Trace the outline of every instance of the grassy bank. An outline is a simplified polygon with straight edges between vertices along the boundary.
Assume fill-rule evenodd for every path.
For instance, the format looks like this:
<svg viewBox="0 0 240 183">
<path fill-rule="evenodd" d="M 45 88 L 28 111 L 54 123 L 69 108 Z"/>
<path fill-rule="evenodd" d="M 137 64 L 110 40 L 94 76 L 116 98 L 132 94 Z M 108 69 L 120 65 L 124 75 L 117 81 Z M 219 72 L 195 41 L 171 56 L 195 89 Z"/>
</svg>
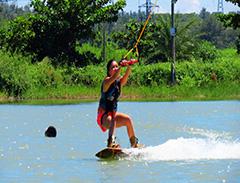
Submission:
<svg viewBox="0 0 240 183">
<path fill-rule="evenodd" d="M 142 64 L 133 66 L 132 73 L 129 78 L 128 82 L 128 86 L 124 87 L 121 100 L 152 101 L 165 101 L 188 100 L 240 100 L 240 59 L 234 49 L 226 49 L 220 51 L 219 57 L 214 60 L 205 61 L 197 60 L 177 62 L 176 67 L 176 79 L 177 83 L 174 87 L 169 86 L 170 76 L 170 63 Z M 30 58 L 22 57 L 17 55 L 12 56 L 0 51 L 0 103 L 9 103 L 14 102 L 18 103 L 47 104 L 55 104 L 78 103 L 84 101 L 98 101 L 100 93 L 100 87 L 102 80 L 106 74 L 105 62 L 99 65 L 90 65 L 81 68 L 73 67 L 55 67 L 51 64 L 51 60 L 47 58 L 38 63 L 31 63 Z"/>
<path fill-rule="evenodd" d="M 198 100 L 196 101 L 205 100 L 240 100 L 240 85 L 236 83 L 225 83 L 223 84 L 212 84 L 211 86 L 198 88 L 194 87 L 188 88 L 189 87 L 177 86 L 170 87 L 164 86 L 156 87 L 133 87 L 127 86 L 123 88 L 122 95 L 119 101 L 189 101 Z M 71 104 L 85 102 L 94 102 L 98 101 L 100 93 L 100 87 L 92 87 L 92 88 L 84 86 L 71 86 L 73 87 L 52 88 L 46 89 L 46 88 L 35 90 L 28 92 L 24 95 L 24 99 L 14 100 L 10 98 L 3 94 L 0 94 L 0 102 L 3 103 L 13 103 L 11 102 L 22 104 Z"/>
<path fill-rule="evenodd" d="M 236 84 L 231 85 L 227 84 L 222 84 L 224 85 L 214 85 L 206 87 L 197 88 L 195 87 L 189 88 L 180 86 L 168 87 L 155 87 L 147 88 L 149 87 L 133 88 L 128 88 L 124 89 L 124 92 L 122 98 L 126 100 L 133 100 L 154 101 L 176 101 L 205 100 L 239 100 L 240 98 L 240 86 Z"/>
</svg>

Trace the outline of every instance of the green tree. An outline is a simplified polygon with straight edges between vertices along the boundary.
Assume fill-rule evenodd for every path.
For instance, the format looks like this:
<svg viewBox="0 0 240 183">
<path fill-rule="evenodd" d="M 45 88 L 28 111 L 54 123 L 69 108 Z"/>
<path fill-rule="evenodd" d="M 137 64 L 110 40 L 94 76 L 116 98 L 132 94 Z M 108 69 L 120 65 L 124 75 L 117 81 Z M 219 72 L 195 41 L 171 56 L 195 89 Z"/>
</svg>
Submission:
<svg viewBox="0 0 240 183">
<path fill-rule="evenodd" d="M 191 31 L 191 28 L 198 22 L 197 17 L 193 14 L 188 15 L 190 16 L 185 16 L 181 14 L 176 14 L 175 22 L 175 26 L 177 31 L 176 34 L 176 59 L 181 60 L 187 60 L 191 58 L 195 48 L 195 44 L 194 44 L 197 37 L 197 34 L 192 35 Z M 159 31 L 161 36 L 158 38 L 160 38 L 158 46 L 158 50 L 165 50 L 163 53 L 168 60 L 172 58 L 171 48 L 170 41 L 171 40 L 170 31 L 171 25 L 170 16 L 165 16 L 167 17 L 160 17 L 160 19 L 159 19 L 161 27 Z"/>
<path fill-rule="evenodd" d="M 227 0 L 225 1 L 231 2 L 236 5 L 240 6 L 240 1 L 238 0 Z"/>
<path fill-rule="evenodd" d="M 169 61 L 171 58 L 170 35 L 170 14 L 162 14 L 155 17 L 154 21 L 149 22 L 139 43 L 138 47 L 141 57 L 147 63 L 155 63 L 160 61 L 162 62 Z M 183 15 L 177 14 L 176 18 L 176 22 L 177 32 L 176 38 L 177 58 L 180 59 L 189 59 L 193 52 L 194 46 L 194 42 L 196 35 L 192 36 L 190 33 L 190 29 L 196 22 L 196 16 L 192 15 L 188 17 L 184 17 L 184 22 L 181 18 Z M 117 32 L 113 33 L 113 40 L 118 43 L 121 48 L 131 49 L 136 42 L 142 27 L 143 27 L 143 22 L 139 22 L 135 20 L 131 20 L 130 22 L 126 24 L 126 28 L 125 31 Z"/>
<path fill-rule="evenodd" d="M 140 33 L 143 26 L 143 22 L 139 22 L 135 19 L 131 19 L 127 22 L 129 23 L 125 23 L 125 29 L 119 31 L 113 32 L 112 37 L 113 41 L 117 43 L 119 47 L 125 49 L 129 50 L 133 48 L 136 43 Z M 146 41 L 151 39 L 152 38 L 148 39 L 150 35 L 152 35 L 153 34 L 149 31 L 152 30 L 152 32 L 154 31 L 150 28 L 154 25 L 151 23 L 149 23 L 146 28 L 144 33 L 137 47 L 138 51 L 139 54 L 143 57 L 147 56 L 146 55 L 145 53 L 147 50 L 149 51 L 147 47 L 151 45 L 150 44 L 146 44 Z M 134 53 L 136 53 L 136 50 L 134 50 Z"/>
<path fill-rule="evenodd" d="M 240 14 L 238 13 L 231 13 L 227 14 L 221 14 L 218 16 L 221 22 L 222 21 L 226 27 L 233 27 L 235 29 L 239 29 L 240 27 Z M 240 54 L 240 33 L 239 33 L 237 41 L 236 40 L 237 53 Z M 240 8 L 240 1 L 238 0 L 227 0 L 225 1 L 232 2 L 234 4 L 239 6 Z"/>
<path fill-rule="evenodd" d="M 199 16 L 201 18 L 201 22 L 200 22 L 198 27 L 197 30 L 200 35 L 200 39 L 204 41 L 208 41 L 215 45 L 218 48 L 225 48 L 233 46 L 237 36 L 237 31 L 232 29 L 233 28 L 227 28 L 223 26 L 223 23 L 218 20 L 218 16 L 220 15 L 215 13 L 211 14 L 208 12 L 207 12 L 205 8 L 203 8 L 200 13 Z"/>
<path fill-rule="evenodd" d="M 30 12 L 29 8 L 30 7 L 26 6 L 22 8 L 23 7 L 18 7 L 17 5 L 13 4 L 4 3 L 0 3 L 0 19 L 3 19 L 10 20 L 16 17 L 17 16 L 23 15 L 24 14 L 28 12 Z"/>
<path fill-rule="evenodd" d="M 27 55 L 27 54 L 34 55 L 35 60 L 41 60 L 46 56 L 54 59 L 56 64 L 65 64 L 66 60 L 69 64 L 84 65 L 84 59 L 76 51 L 76 45 L 78 45 L 89 39 L 93 34 L 94 26 L 99 23 L 116 21 L 118 13 L 126 4 L 125 0 L 119 0 L 113 4 L 109 4 L 110 0 L 33 0 L 31 4 L 34 14 L 16 18 L 10 24 L 7 29 L 1 31 L 0 36 L 0 44 L 11 52 L 20 52 Z"/>
<path fill-rule="evenodd" d="M 2 2 L 1 4 L 0 2 L 0 27 L 2 27 L 6 25 L 8 21 L 13 19 L 17 17 L 18 16 L 23 15 L 30 12 L 29 6 L 19 7 L 14 4 L 10 4 Z"/>
</svg>

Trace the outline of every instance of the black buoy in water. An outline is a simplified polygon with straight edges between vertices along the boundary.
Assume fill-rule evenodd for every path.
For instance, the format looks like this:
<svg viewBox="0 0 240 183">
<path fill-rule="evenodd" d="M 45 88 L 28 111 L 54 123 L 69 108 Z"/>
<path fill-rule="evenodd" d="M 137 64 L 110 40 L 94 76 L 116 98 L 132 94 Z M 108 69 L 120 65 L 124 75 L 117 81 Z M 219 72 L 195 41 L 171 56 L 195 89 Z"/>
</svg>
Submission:
<svg viewBox="0 0 240 183">
<path fill-rule="evenodd" d="M 57 133 L 56 128 L 52 126 L 49 126 L 45 132 L 45 136 L 48 137 L 56 137 Z"/>
</svg>

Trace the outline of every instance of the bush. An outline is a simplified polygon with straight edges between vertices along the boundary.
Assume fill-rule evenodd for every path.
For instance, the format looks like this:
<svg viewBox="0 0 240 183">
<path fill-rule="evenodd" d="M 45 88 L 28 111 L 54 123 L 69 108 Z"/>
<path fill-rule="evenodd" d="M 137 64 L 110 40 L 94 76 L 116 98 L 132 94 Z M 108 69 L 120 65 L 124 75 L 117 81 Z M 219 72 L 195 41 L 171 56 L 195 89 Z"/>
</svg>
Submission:
<svg viewBox="0 0 240 183">
<path fill-rule="evenodd" d="M 204 63 L 195 61 L 196 62 L 181 62 L 176 64 L 176 75 L 177 83 L 184 86 L 189 87 L 198 87 L 210 85 L 213 83 L 217 84 L 223 81 L 232 82 L 240 82 L 240 67 L 239 56 L 232 50 L 227 50 L 219 52 L 219 58 L 213 61 Z M 146 86 L 154 86 L 167 85 L 170 80 L 170 63 L 157 63 L 159 64 L 144 65 L 134 66 L 132 74 L 129 80 L 129 85 Z"/>
<path fill-rule="evenodd" d="M 35 81 L 34 86 L 37 87 L 57 87 L 64 84 L 64 80 L 61 70 L 57 69 L 53 67 L 49 58 L 47 57 L 45 57 L 42 61 L 31 66 L 33 67 L 28 71 L 33 73 L 30 73 L 30 75 L 34 75 L 35 79 Z"/>
<path fill-rule="evenodd" d="M 91 45 L 86 43 L 81 46 L 77 46 L 76 51 L 77 49 L 77 51 L 80 56 L 78 57 L 82 58 L 78 61 L 79 62 L 74 65 L 78 66 L 86 66 L 92 64 L 98 64 L 102 62 L 101 55 L 101 48 L 99 48 L 92 46 Z"/>
<path fill-rule="evenodd" d="M 104 62 L 107 62 L 112 59 L 117 60 L 115 61 L 120 61 L 125 55 L 127 52 L 127 50 L 123 49 L 119 49 L 117 45 L 113 43 L 109 43 L 107 44 L 106 53 L 106 61 Z M 130 55 L 129 53 L 129 57 L 132 57 L 133 56 L 132 52 Z"/>
<path fill-rule="evenodd" d="M 213 83 L 217 84 L 223 81 L 234 81 L 240 82 L 240 64 L 237 58 L 233 57 L 234 52 L 230 51 L 226 51 L 218 54 L 222 57 L 210 62 L 205 63 L 194 61 L 196 62 L 181 62 L 176 64 L 176 75 L 177 83 L 186 87 L 198 87 L 210 85 Z M 127 84 L 133 86 L 159 86 L 168 85 L 170 81 L 171 63 L 156 63 L 158 64 L 142 65 L 135 64 L 132 68 L 132 73 L 130 76 Z M 67 77 L 67 84 L 76 85 L 84 85 L 92 87 L 100 86 L 103 79 L 106 75 L 106 68 L 105 64 L 101 64 L 97 66 L 90 65 L 86 67 L 80 68 L 76 68 L 66 69 L 62 74 L 65 80 Z M 122 68 L 123 71 L 127 68 Z M 124 71 L 121 72 L 124 73 Z"/>
<path fill-rule="evenodd" d="M 161 64 L 142 65 L 135 66 L 133 69 L 133 71 L 131 76 L 129 79 L 129 84 L 139 86 L 152 86 L 165 85 L 168 83 L 170 76 L 170 64 L 168 63 L 163 63 Z"/>
<path fill-rule="evenodd" d="M 236 41 L 237 53 L 240 54 L 240 35 L 239 35 L 237 40 Z"/>
<path fill-rule="evenodd" d="M 69 86 L 73 86 L 100 87 L 103 79 L 106 75 L 106 68 L 105 64 L 94 65 L 90 65 L 81 68 L 73 67 L 68 67 L 54 68 L 51 63 L 51 61 L 46 57 L 40 63 L 31 64 L 30 58 L 23 57 L 14 55 L 15 56 L 10 56 L 0 51 L 0 92 L 6 93 L 11 96 L 19 97 L 23 96 L 25 92 L 30 90 L 36 92 L 40 88 L 52 89 L 53 88 L 63 88 Z M 196 62 L 181 62 L 176 64 L 176 77 L 178 85 L 188 88 L 207 86 L 214 84 L 229 83 L 240 83 L 240 68 L 239 55 L 232 49 L 228 49 L 220 52 L 220 57 L 213 61 L 204 63 L 195 61 Z M 168 86 L 170 79 L 171 63 L 158 63 L 156 64 L 144 65 L 134 65 L 132 68 L 132 73 L 127 84 L 133 86 Z M 124 71 L 126 68 L 122 68 Z"/>
<path fill-rule="evenodd" d="M 48 58 L 46 58 L 41 62 L 37 64 L 31 64 L 31 59 L 29 58 L 13 55 L 15 56 L 10 56 L 0 51 L 0 58 L 1 56 L 0 65 L 0 82 L 1 90 L 11 96 L 17 97 L 21 97 L 23 93 L 30 89 L 34 88 L 43 87 L 56 87 L 63 84 L 63 78 L 61 74 L 60 70 L 54 69 L 50 62 Z"/>
<path fill-rule="evenodd" d="M 201 58 L 200 59 L 205 62 L 206 61 L 210 61 L 215 59 L 219 56 L 218 51 L 214 45 L 207 41 L 201 41 L 201 42 L 196 45 L 198 45 L 194 54 L 195 54 L 195 58 L 197 59 Z"/>
<path fill-rule="evenodd" d="M 213 63 L 208 63 L 202 64 L 200 63 L 186 62 L 179 64 L 176 65 L 177 75 L 177 80 L 180 85 L 184 83 L 186 78 L 190 77 L 191 78 L 195 81 L 195 86 L 205 86 L 215 82 L 219 83 L 223 81 L 233 81 L 240 82 L 240 64 L 237 60 L 231 59 L 227 60 L 223 59 L 222 60 L 218 59 L 220 60 L 215 60 L 215 62 Z"/>
<path fill-rule="evenodd" d="M 1 90 L 5 92 L 9 95 L 11 95 L 17 97 L 21 96 L 22 93 L 31 87 L 31 84 L 34 83 L 32 77 L 28 75 L 28 69 L 30 61 L 31 60 L 27 60 L 21 57 L 12 56 L 12 57 L 6 55 L 1 52 L 0 53 L 0 58 L 1 56 L 0 63 L 0 82 Z"/>
<path fill-rule="evenodd" d="M 90 66 L 88 66 L 81 68 L 72 67 L 70 68 L 66 68 L 62 70 L 62 75 L 64 75 L 65 83 L 65 84 L 70 85 L 85 85 L 89 87 L 92 87 L 99 86 L 103 79 L 106 74 L 105 69 L 105 67 L 89 65 Z"/>
</svg>

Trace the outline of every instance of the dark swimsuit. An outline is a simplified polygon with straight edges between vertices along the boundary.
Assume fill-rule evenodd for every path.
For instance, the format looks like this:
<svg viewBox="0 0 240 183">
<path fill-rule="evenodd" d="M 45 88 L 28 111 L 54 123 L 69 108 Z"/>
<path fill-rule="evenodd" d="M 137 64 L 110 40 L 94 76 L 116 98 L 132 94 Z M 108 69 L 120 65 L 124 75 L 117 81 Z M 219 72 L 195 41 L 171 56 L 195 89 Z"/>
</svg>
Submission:
<svg viewBox="0 0 240 183">
<path fill-rule="evenodd" d="M 113 115 L 117 110 L 117 105 L 118 99 L 120 95 L 121 91 L 121 86 L 120 79 L 114 81 L 106 92 L 103 92 L 103 84 L 102 82 L 101 91 L 101 97 L 99 103 L 99 108 L 101 108 L 106 112 L 98 112 L 97 121 L 98 124 L 104 133 L 107 129 L 106 128 L 102 126 L 102 119 L 105 114 L 108 114 Z"/>
</svg>

